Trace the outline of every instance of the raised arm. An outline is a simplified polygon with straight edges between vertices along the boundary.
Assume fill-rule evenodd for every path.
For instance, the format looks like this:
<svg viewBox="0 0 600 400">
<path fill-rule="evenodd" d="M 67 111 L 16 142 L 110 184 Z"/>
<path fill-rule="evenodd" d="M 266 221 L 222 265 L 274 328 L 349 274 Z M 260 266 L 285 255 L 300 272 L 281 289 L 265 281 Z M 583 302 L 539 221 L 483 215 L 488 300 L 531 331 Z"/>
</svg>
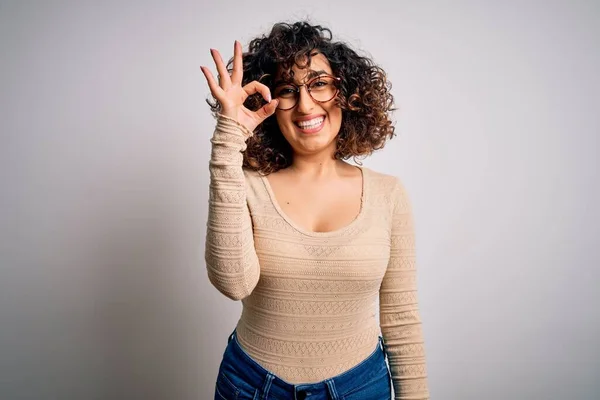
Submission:
<svg viewBox="0 0 600 400">
<path fill-rule="evenodd" d="M 251 220 L 246 202 L 245 181 L 242 166 L 242 152 L 246 146 L 245 141 L 249 131 L 232 119 L 220 115 L 212 140 L 211 158 L 209 164 L 210 173 L 209 204 L 205 251 L 205 258 L 209 280 L 224 295 L 234 300 L 240 300 L 248 296 L 257 284 L 260 274 L 260 268 L 254 246 Z"/>
<path fill-rule="evenodd" d="M 230 76 L 218 51 L 210 49 L 220 77 L 218 84 L 209 69 L 202 66 L 202 70 L 213 95 L 220 105 L 221 110 L 211 142 L 209 205 L 205 252 L 205 257 L 209 281 L 222 293 L 233 300 L 240 300 L 250 295 L 259 280 L 260 268 L 254 246 L 251 218 L 246 202 L 245 181 L 242 166 L 246 140 L 257 126 L 276 111 L 277 101 L 272 101 L 268 87 L 254 81 L 242 87 L 242 47 L 236 40 L 234 50 L 233 70 Z M 248 96 L 258 92 L 270 103 L 255 111 L 248 110 L 243 104 Z"/>
<path fill-rule="evenodd" d="M 394 210 L 392 220 L 391 254 L 388 266 L 380 290 L 380 323 L 391 372 L 396 400 L 424 400 L 429 399 L 424 343 L 418 306 L 416 277 L 414 224 L 410 202 L 405 190 L 401 182 L 397 179 L 393 190 Z"/>
</svg>

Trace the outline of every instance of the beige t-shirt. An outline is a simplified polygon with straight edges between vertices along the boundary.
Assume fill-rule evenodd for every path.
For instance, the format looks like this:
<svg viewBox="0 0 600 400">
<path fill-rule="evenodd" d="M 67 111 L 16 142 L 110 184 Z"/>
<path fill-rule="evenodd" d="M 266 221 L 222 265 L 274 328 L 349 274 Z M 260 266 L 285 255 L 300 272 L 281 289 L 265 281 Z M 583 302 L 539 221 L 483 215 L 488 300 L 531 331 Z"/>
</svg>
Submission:
<svg viewBox="0 0 600 400">
<path fill-rule="evenodd" d="M 368 357 L 377 346 L 379 333 L 383 335 L 394 387 L 396 399 L 428 399 L 424 346 L 417 300 L 413 218 L 409 200 L 403 186 L 397 178 L 362 167 L 363 183 L 361 209 L 357 217 L 347 226 L 331 232 L 310 232 L 296 225 L 279 207 L 267 179 L 256 172 L 242 168 L 245 139 L 253 133 L 233 119 L 220 115 L 211 143 L 209 212 L 205 255 L 209 281 L 228 298 L 242 301 L 243 310 L 236 329 L 240 345 L 259 364 L 289 383 L 315 383 L 345 372 Z"/>
</svg>

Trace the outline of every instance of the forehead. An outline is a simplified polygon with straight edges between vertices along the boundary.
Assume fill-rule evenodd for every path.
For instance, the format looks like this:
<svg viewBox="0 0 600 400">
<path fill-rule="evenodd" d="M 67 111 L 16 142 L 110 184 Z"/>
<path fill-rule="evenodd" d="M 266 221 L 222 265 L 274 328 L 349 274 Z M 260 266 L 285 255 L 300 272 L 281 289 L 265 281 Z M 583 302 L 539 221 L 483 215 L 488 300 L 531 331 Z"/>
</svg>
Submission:
<svg viewBox="0 0 600 400">
<path fill-rule="evenodd" d="M 293 65 L 292 70 L 287 72 L 292 72 L 293 76 L 293 80 L 296 82 L 303 82 L 308 74 L 312 71 L 323 71 L 329 74 L 332 74 L 332 70 L 328 60 L 323 54 L 319 53 L 313 53 L 310 64 L 302 68 L 297 65 Z M 277 74 L 277 79 L 281 79 L 286 74 L 280 69 Z"/>
</svg>

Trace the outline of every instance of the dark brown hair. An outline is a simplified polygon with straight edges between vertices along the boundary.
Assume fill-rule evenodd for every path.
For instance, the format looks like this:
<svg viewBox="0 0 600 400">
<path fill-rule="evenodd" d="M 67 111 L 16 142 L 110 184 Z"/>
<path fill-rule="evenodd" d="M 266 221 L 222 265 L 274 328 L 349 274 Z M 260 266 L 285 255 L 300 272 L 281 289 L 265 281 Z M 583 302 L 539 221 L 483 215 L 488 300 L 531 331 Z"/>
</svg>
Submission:
<svg viewBox="0 0 600 400">
<path fill-rule="evenodd" d="M 342 110 L 342 123 L 338 134 L 335 159 L 347 159 L 353 157 L 358 163 L 358 158 L 369 155 L 375 150 L 383 148 L 386 141 L 394 136 L 394 128 L 389 118 L 389 112 L 393 110 L 393 97 L 390 92 L 391 84 L 387 79 L 385 72 L 369 58 L 359 55 L 345 43 L 332 41 L 332 35 L 330 29 L 317 25 L 312 25 L 307 22 L 297 22 L 293 24 L 279 23 L 274 25 L 269 35 L 256 38 L 250 42 L 248 52 L 243 54 L 243 85 L 262 78 L 266 75 L 275 76 L 279 70 L 290 71 L 294 63 L 303 69 L 310 64 L 311 56 L 316 52 L 323 54 L 331 65 L 333 75 L 341 78 L 339 93 L 335 101 Z M 279 128 L 274 114 L 256 128 L 253 136 L 248 139 L 243 159 L 244 167 L 256 170 L 263 174 L 269 174 L 292 164 L 292 149 Z M 252 110 L 256 110 L 265 104 L 260 95 L 249 96 L 243 105 Z M 221 110 L 218 103 L 213 97 L 213 103 L 207 100 L 214 114 Z M 232 69 L 232 58 L 228 64 L 228 70 Z"/>
</svg>

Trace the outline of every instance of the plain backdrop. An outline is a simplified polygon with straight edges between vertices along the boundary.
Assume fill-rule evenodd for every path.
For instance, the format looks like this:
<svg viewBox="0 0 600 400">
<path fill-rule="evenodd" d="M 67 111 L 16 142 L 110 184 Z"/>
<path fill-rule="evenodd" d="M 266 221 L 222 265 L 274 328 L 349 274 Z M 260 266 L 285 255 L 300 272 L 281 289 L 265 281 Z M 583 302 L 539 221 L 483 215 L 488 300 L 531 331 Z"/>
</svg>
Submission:
<svg viewBox="0 0 600 400">
<path fill-rule="evenodd" d="M 417 231 L 419 300 L 423 320 L 431 394 L 437 400 L 553 399 L 592 400 L 600 393 L 600 284 L 599 142 L 600 128 L 600 4 L 595 1 L 295 1 L 138 1 L 0 1 L 0 398 L 9 400 L 92 399 L 211 399 L 219 363 L 242 306 L 226 298 L 208 283 L 203 257 L 207 206 L 209 142 L 215 124 L 205 101 L 209 92 L 199 65 L 213 66 L 209 51 L 212 46 L 230 58 L 235 38 L 245 45 L 254 37 L 268 32 L 274 22 L 305 19 L 331 27 L 335 38 L 347 42 L 387 71 L 398 110 L 393 115 L 398 136 L 363 163 L 368 167 L 401 177 L 413 201 Z"/>
</svg>

